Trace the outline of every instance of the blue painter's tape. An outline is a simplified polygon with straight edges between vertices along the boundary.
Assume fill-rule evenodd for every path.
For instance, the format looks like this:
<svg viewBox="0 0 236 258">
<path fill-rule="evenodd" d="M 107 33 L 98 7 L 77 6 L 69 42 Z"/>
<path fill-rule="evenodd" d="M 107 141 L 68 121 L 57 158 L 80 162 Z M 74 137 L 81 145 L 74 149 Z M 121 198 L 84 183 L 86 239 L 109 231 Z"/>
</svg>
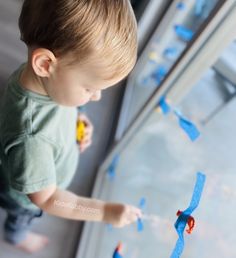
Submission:
<svg viewBox="0 0 236 258">
<path fill-rule="evenodd" d="M 186 7 L 184 2 L 180 2 L 178 3 L 177 3 L 176 7 L 178 8 L 176 9 L 182 10 L 186 9 L 184 8 Z"/>
<path fill-rule="evenodd" d="M 199 172 L 197 174 L 197 178 L 194 189 L 191 201 L 189 206 L 186 210 L 181 213 L 176 222 L 174 226 L 175 226 L 177 232 L 179 237 L 177 241 L 174 249 L 171 255 L 171 258 L 179 258 L 181 255 L 183 251 L 184 247 L 184 230 L 186 226 L 189 217 L 194 210 L 198 207 L 201 197 L 205 182 L 206 178 L 206 177 L 203 173 Z"/>
<path fill-rule="evenodd" d="M 162 97 L 161 98 L 158 105 L 161 109 L 164 115 L 167 115 L 171 110 L 171 108 L 166 101 L 165 97 L 164 96 Z"/>
<path fill-rule="evenodd" d="M 143 220 L 140 218 L 138 218 L 137 223 L 137 228 L 138 232 L 139 232 L 143 231 L 144 227 L 143 224 Z M 139 206 L 138 207 L 143 211 L 146 205 L 146 199 L 143 197 L 142 197 L 139 202 Z"/>
<path fill-rule="evenodd" d="M 117 252 L 116 251 L 113 255 L 113 258 L 123 258 L 123 256 Z"/>
<path fill-rule="evenodd" d="M 122 258 L 124 257 L 120 254 L 122 246 L 121 243 L 116 247 L 116 248 L 113 254 L 113 258 Z"/>
<path fill-rule="evenodd" d="M 156 82 L 158 86 L 162 81 L 167 73 L 168 72 L 166 67 L 162 65 L 161 65 L 159 66 L 158 66 L 156 70 L 152 73 L 152 77 Z"/>
<path fill-rule="evenodd" d="M 195 2 L 195 15 L 199 17 L 200 16 L 202 16 L 204 9 L 204 8 L 206 4 L 206 0 L 195 0 L 196 4 Z"/>
<path fill-rule="evenodd" d="M 201 172 L 197 172 L 197 181 L 195 185 L 191 201 L 189 207 L 183 212 L 188 215 L 189 215 L 198 207 L 201 197 L 201 196 L 204 186 L 206 180 L 206 176 L 202 173 Z"/>
<path fill-rule="evenodd" d="M 174 29 L 176 33 L 181 39 L 185 41 L 189 41 L 193 38 L 194 34 L 195 33 L 191 30 L 182 25 L 176 25 L 175 24 Z"/>
<path fill-rule="evenodd" d="M 172 60 L 177 58 L 177 57 L 179 53 L 178 49 L 175 47 L 169 47 L 165 49 L 163 53 L 163 56 L 167 58 Z"/>
<path fill-rule="evenodd" d="M 114 179 L 116 175 L 116 171 L 117 165 L 119 161 L 119 155 L 117 154 L 114 158 L 111 164 L 108 169 L 107 173 L 108 173 L 109 178 L 111 181 L 114 180 Z"/>
<path fill-rule="evenodd" d="M 140 209 L 142 209 L 142 211 L 145 207 L 146 203 L 146 199 L 143 197 L 142 197 L 139 204 Z"/>
<path fill-rule="evenodd" d="M 144 230 L 144 226 L 143 221 L 141 218 L 138 218 L 137 223 L 137 228 L 138 232 L 140 232 Z M 139 208 L 143 211 L 145 207 L 146 203 L 146 200 L 143 196 L 140 200 L 139 204 Z"/>
<path fill-rule="evenodd" d="M 179 120 L 179 124 L 181 128 L 185 131 L 191 140 L 194 141 L 200 136 L 200 133 L 196 126 L 191 122 L 184 117 L 182 115 L 180 112 L 175 110 L 174 112 L 176 116 L 177 116 Z"/>
<path fill-rule="evenodd" d="M 138 232 L 142 232 L 144 229 L 143 220 L 140 218 L 138 218 L 137 223 L 137 228 Z"/>
</svg>

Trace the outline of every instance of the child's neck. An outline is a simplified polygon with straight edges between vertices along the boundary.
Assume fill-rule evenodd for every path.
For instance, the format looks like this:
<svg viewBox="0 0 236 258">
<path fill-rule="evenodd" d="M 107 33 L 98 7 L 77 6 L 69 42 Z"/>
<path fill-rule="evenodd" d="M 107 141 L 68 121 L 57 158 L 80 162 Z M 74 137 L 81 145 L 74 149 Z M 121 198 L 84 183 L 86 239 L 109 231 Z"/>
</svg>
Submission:
<svg viewBox="0 0 236 258">
<path fill-rule="evenodd" d="M 26 89 L 39 94 L 44 95 L 48 95 L 43 86 L 42 80 L 34 74 L 33 70 L 27 63 L 23 70 L 20 77 L 20 82 L 21 86 L 25 88 Z"/>
</svg>

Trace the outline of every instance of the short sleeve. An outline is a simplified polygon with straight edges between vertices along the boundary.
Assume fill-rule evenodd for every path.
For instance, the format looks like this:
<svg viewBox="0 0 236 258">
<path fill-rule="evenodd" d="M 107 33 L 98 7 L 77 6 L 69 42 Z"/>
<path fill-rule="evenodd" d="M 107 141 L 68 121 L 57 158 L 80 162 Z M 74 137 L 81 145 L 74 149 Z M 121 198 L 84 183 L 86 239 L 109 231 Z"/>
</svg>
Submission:
<svg viewBox="0 0 236 258">
<path fill-rule="evenodd" d="M 11 187 L 16 190 L 26 194 L 30 193 L 37 192 L 52 184 L 56 184 L 55 157 L 55 147 L 51 143 L 46 141 L 40 137 L 31 135 L 24 138 L 10 149 L 8 153 L 8 159 L 9 181 Z"/>
</svg>

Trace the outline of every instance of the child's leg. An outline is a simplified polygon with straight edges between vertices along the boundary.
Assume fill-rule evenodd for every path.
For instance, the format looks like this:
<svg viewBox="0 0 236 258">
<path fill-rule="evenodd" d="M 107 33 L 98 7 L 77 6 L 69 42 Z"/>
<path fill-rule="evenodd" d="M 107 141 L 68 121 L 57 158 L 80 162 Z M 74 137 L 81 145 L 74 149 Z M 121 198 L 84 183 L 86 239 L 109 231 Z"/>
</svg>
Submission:
<svg viewBox="0 0 236 258">
<path fill-rule="evenodd" d="M 36 217 L 41 217 L 43 213 L 41 209 L 36 210 L 32 210 L 26 209 L 20 206 L 13 200 L 10 197 L 3 193 L 0 193 L 0 206 L 5 209 L 7 213 L 7 217 L 4 224 L 4 239 L 8 242 L 12 244 L 16 245 L 21 242 L 26 238 L 28 232 L 29 232 L 32 222 L 32 220 Z"/>
<path fill-rule="evenodd" d="M 8 212 L 7 218 L 4 224 L 4 237 L 6 241 L 10 243 L 15 245 L 20 243 L 24 240 L 26 239 L 28 233 L 29 233 L 32 222 L 32 221 L 35 217 L 39 217 L 43 215 L 41 210 L 34 211 L 22 209 L 17 209 L 19 210 L 9 211 Z"/>
</svg>

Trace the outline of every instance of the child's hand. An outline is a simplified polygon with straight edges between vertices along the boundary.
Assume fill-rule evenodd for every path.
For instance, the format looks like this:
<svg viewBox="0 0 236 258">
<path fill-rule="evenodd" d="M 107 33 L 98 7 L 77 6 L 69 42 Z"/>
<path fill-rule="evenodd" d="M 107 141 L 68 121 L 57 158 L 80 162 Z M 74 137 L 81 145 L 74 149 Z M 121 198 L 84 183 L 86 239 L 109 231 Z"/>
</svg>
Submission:
<svg viewBox="0 0 236 258">
<path fill-rule="evenodd" d="M 85 124 L 85 133 L 83 138 L 80 142 L 79 144 L 80 150 L 81 153 L 85 151 L 92 143 L 93 130 L 93 126 L 91 122 L 88 117 L 84 114 L 79 114 L 78 116 L 78 120 L 79 120 Z"/>
<path fill-rule="evenodd" d="M 132 223 L 136 222 L 138 218 L 139 218 L 143 215 L 142 214 L 141 210 L 133 206 L 128 205 L 111 203 L 107 203 L 105 206 L 104 217 L 104 222 L 111 224 L 115 227 L 123 227 Z"/>
</svg>

